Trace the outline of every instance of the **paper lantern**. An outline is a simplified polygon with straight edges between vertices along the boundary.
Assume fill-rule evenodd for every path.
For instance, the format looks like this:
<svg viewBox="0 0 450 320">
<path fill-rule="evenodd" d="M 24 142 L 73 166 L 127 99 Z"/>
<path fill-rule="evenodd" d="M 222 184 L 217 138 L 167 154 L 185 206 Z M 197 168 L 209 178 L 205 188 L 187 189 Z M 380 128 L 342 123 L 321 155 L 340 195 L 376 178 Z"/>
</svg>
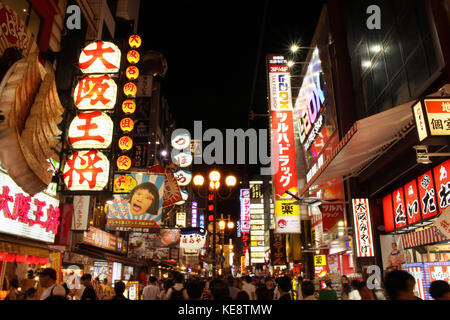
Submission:
<svg viewBox="0 0 450 320">
<path fill-rule="evenodd" d="M 192 154 L 189 152 L 180 152 L 180 153 L 173 155 L 172 154 L 172 159 L 173 163 L 181 167 L 187 167 L 191 165 L 193 160 Z"/>
<path fill-rule="evenodd" d="M 90 150 L 86 151 L 77 151 L 72 154 L 66 159 L 66 163 L 63 170 L 63 179 L 67 188 L 72 191 L 99 191 L 104 189 L 109 180 L 109 161 L 105 155 L 101 152 L 96 150 Z"/>
<path fill-rule="evenodd" d="M 73 97 L 74 103 L 78 109 L 83 110 L 97 109 L 106 110 L 114 109 L 117 97 L 117 86 L 114 80 L 107 75 L 89 75 L 80 79 L 76 85 Z"/>
<path fill-rule="evenodd" d="M 26 261 L 26 256 L 23 254 L 20 254 L 16 255 L 16 262 L 18 263 L 22 263 Z"/>
<path fill-rule="evenodd" d="M 190 135 L 189 132 L 185 132 L 187 133 L 177 134 L 177 135 L 172 137 L 171 144 L 174 149 L 181 150 L 185 149 L 189 147 L 190 147 L 191 141 Z"/>
<path fill-rule="evenodd" d="M 27 256 L 26 259 L 27 264 L 30 265 L 34 264 L 34 257 L 32 256 Z"/>
<path fill-rule="evenodd" d="M 135 112 L 136 110 L 136 104 L 134 100 L 129 99 L 124 101 L 123 100 L 122 107 L 122 111 L 127 114 L 131 114 Z"/>
<path fill-rule="evenodd" d="M 183 170 L 179 170 L 175 172 L 174 173 L 175 179 L 176 179 L 179 186 L 185 186 L 189 184 L 191 182 L 192 178 L 192 173 L 188 171 Z"/>
<path fill-rule="evenodd" d="M 189 194 L 188 193 L 186 190 L 179 190 L 181 191 L 182 199 L 182 200 L 187 201 L 188 199 Z"/>
<path fill-rule="evenodd" d="M 124 136 L 119 139 L 118 144 L 119 148 L 124 151 L 129 151 L 133 146 L 133 142 L 132 138 L 127 136 Z"/>
<path fill-rule="evenodd" d="M 39 264 L 42 266 L 46 265 L 48 262 L 48 258 L 46 257 L 40 257 L 39 260 Z"/>
<path fill-rule="evenodd" d="M 131 132 L 133 130 L 134 126 L 134 121 L 130 118 L 123 118 L 120 122 L 120 127 L 123 132 Z"/>
<path fill-rule="evenodd" d="M 131 159 L 127 156 L 120 156 L 117 160 L 117 166 L 119 170 L 125 171 L 130 169 L 131 167 Z"/>
<path fill-rule="evenodd" d="M 87 45 L 82 51 L 79 58 L 79 66 L 80 70 L 84 73 L 116 73 L 119 71 L 121 58 L 121 52 L 117 46 L 110 42 L 96 41 Z"/>
<path fill-rule="evenodd" d="M 129 46 L 132 48 L 139 48 L 141 45 L 142 44 L 142 40 L 140 36 L 136 35 L 131 35 L 128 40 Z"/>
<path fill-rule="evenodd" d="M 136 187 L 137 183 L 137 182 L 132 176 L 126 175 L 121 175 L 114 179 L 114 192 L 119 193 L 128 193 Z"/>
<path fill-rule="evenodd" d="M 124 85 L 123 90 L 124 94 L 128 97 L 135 97 L 137 93 L 137 86 L 133 82 L 129 82 Z"/>
<path fill-rule="evenodd" d="M 134 50 L 130 50 L 127 54 L 127 59 L 128 63 L 133 64 L 134 64 L 138 63 L 140 59 L 140 55 L 138 51 Z"/>
<path fill-rule="evenodd" d="M 4 252 L 0 252 L 0 261 L 4 261 L 6 258 L 7 254 Z"/>
<path fill-rule="evenodd" d="M 107 148 L 111 145 L 113 133 L 113 122 L 109 116 L 100 111 L 94 111 L 92 112 L 84 112 L 77 115 L 72 121 L 69 127 L 68 138 L 69 142 L 74 149 L 103 149 Z"/>
<path fill-rule="evenodd" d="M 13 263 L 15 260 L 15 254 L 11 253 L 8 253 L 6 256 L 6 261 L 9 263 Z"/>
<path fill-rule="evenodd" d="M 32 259 L 32 264 L 37 265 L 39 263 L 40 257 L 36 256 L 33 256 Z"/>
<path fill-rule="evenodd" d="M 132 80 L 134 80 L 138 78 L 139 74 L 139 69 L 135 66 L 128 66 L 126 70 L 126 75 L 127 79 Z"/>
</svg>

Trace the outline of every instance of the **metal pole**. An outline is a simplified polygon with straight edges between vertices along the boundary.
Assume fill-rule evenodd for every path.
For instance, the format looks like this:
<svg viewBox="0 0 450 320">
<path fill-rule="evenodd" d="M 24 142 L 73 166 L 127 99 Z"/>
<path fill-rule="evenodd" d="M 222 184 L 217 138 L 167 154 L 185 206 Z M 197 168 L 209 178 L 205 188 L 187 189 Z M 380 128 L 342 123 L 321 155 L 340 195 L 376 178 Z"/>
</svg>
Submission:
<svg viewBox="0 0 450 320">
<path fill-rule="evenodd" d="M 216 276 L 216 270 L 217 266 L 216 261 L 216 212 L 217 208 L 216 204 L 217 204 L 216 194 L 216 190 L 213 190 L 214 200 L 213 222 L 213 278 L 217 277 Z"/>
</svg>

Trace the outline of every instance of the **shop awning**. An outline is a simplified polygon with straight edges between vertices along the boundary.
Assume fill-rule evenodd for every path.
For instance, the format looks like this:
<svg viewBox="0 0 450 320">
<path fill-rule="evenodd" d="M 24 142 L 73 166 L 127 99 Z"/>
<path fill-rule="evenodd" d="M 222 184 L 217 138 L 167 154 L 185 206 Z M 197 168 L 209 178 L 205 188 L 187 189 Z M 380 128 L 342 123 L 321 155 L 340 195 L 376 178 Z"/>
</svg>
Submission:
<svg viewBox="0 0 450 320">
<path fill-rule="evenodd" d="M 432 227 L 420 231 L 412 232 L 407 234 L 403 234 L 401 238 L 402 244 L 404 249 L 421 246 L 428 245 L 440 242 L 450 240 L 440 233 L 436 227 L 432 226 Z"/>
<path fill-rule="evenodd" d="M 320 187 L 331 180 L 348 176 L 357 176 L 359 172 L 369 164 L 375 157 L 383 152 L 386 148 L 400 139 L 413 127 L 414 123 L 412 111 L 412 106 L 415 101 L 412 101 L 391 109 L 357 121 L 340 142 L 338 146 L 326 160 L 318 171 L 301 191 L 302 196 L 310 187 Z"/>
<path fill-rule="evenodd" d="M 299 194 L 302 196 L 307 192 L 309 188 L 323 188 L 332 180 L 341 178 L 356 177 L 376 159 L 376 157 L 384 153 L 388 147 L 392 146 L 414 128 L 414 120 L 412 110 L 412 105 L 418 100 L 414 100 L 396 107 L 363 119 L 357 121 L 340 142 L 338 146 L 326 160 Z M 448 84 L 443 87 L 447 92 L 450 91 L 450 85 Z M 432 96 L 440 96 L 440 91 L 429 95 Z"/>
</svg>

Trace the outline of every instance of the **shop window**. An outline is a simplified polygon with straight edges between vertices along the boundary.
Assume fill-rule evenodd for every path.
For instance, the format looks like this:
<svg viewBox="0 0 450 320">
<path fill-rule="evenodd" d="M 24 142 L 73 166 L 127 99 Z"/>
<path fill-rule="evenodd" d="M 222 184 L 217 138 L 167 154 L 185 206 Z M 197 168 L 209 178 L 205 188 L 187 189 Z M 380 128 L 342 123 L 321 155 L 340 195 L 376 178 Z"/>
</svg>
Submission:
<svg viewBox="0 0 450 320">
<path fill-rule="evenodd" d="M 413 52 L 417 46 L 420 41 L 420 34 L 419 29 L 417 25 L 415 15 L 413 11 L 409 11 L 408 15 L 403 18 L 399 25 L 398 31 L 399 31 L 401 45 L 402 45 L 404 57 L 407 59 Z"/>
<path fill-rule="evenodd" d="M 409 101 L 410 100 L 410 96 L 408 84 L 405 70 L 402 70 L 397 76 L 391 83 L 391 87 L 393 100 L 393 106 L 400 105 Z"/>
<path fill-rule="evenodd" d="M 399 44 L 398 35 L 396 31 L 389 36 L 388 44 L 384 48 L 384 52 L 386 59 L 388 75 L 390 80 L 394 79 L 395 77 L 401 69 L 403 65 L 402 55 Z"/>
<path fill-rule="evenodd" d="M 406 66 L 410 90 L 412 98 L 416 98 L 419 94 L 418 90 L 423 86 L 425 82 L 429 77 L 425 54 L 425 53 L 421 45 L 414 52 L 408 62 Z"/>
<path fill-rule="evenodd" d="M 32 6 L 29 1 L 25 0 L 2 0 L 2 2 L 8 6 L 16 12 L 24 22 L 28 29 L 33 35 L 37 44 L 38 42 L 39 32 L 41 23 L 41 19 L 36 10 Z"/>
<path fill-rule="evenodd" d="M 372 71 L 373 73 L 374 89 L 374 93 L 376 97 L 380 96 L 382 92 L 386 87 L 388 83 L 387 80 L 385 62 L 383 56 L 384 55 L 380 55 L 374 64 Z"/>
</svg>

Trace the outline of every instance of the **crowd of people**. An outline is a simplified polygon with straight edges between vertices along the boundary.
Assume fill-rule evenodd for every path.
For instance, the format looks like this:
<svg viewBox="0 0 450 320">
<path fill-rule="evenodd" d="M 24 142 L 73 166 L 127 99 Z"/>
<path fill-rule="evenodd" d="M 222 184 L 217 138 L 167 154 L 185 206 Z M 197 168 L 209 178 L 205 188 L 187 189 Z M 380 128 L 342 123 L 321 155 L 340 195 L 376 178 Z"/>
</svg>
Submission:
<svg viewBox="0 0 450 320">
<path fill-rule="evenodd" d="M 140 299 L 145 300 L 264 300 L 385 300 L 420 300 L 413 292 L 416 284 L 414 277 L 406 271 L 395 270 L 386 274 L 384 281 L 384 289 L 369 289 L 366 282 L 355 279 L 349 280 L 345 275 L 341 279 L 340 295 L 334 290 L 331 280 L 326 279 L 324 288 L 317 290 L 313 281 L 305 280 L 301 277 L 297 277 L 297 287 L 292 287 L 293 279 L 287 275 L 276 277 L 257 277 L 245 276 L 237 278 L 231 276 L 208 279 L 193 277 L 187 280 L 183 274 L 175 273 L 165 279 L 158 279 L 153 276 L 148 277 L 148 282 L 140 293 Z M 32 270 L 20 288 L 17 279 L 10 280 L 7 300 L 126 300 L 125 294 L 126 286 L 123 281 L 116 281 L 112 290 L 106 278 L 102 281 L 97 278 L 93 280 L 91 274 L 84 274 L 81 278 L 81 289 L 70 289 L 66 283 L 61 284 L 57 283 L 57 274 L 54 269 L 46 268 L 39 273 L 39 281 L 35 282 Z M 446 281 L 439 280 L 431 283 L 429 290 L 430 295 L 436 300 L 450 300 L 450 286 Z"/>
</svg>

